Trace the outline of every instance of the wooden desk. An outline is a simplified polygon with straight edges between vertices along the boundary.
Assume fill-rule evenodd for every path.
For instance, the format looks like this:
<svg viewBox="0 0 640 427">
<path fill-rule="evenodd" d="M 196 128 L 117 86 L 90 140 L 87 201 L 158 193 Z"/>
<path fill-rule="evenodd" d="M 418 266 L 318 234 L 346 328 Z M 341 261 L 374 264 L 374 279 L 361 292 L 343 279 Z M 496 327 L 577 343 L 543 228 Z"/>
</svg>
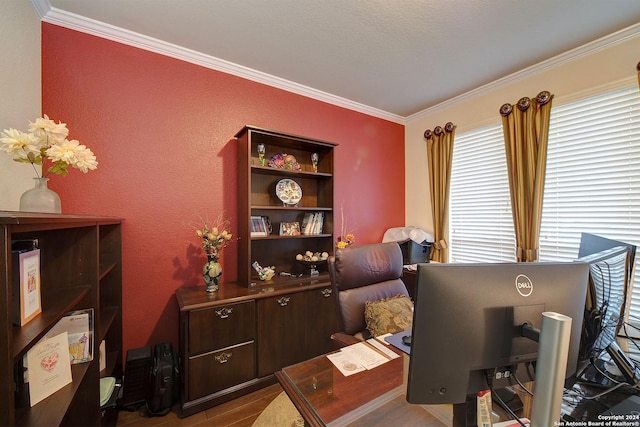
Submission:
<svg viewBox="0 0 640 427">
<path fill-rule="evenodd" d="M 371 370 L 362 372 L 346 377 L 324 355 L 283 369 L 274 374 L 285 391 L 309 426 L 340 425 L 366 426 L 375 425 L 383 426 L 416 425 L 427 427 L 441 427 L 451 425 L 452 415 L 452 405 L 414 405 L 407 403 L 405 398 L 406 386 L 404 373 L 408 367 L 408 357 L 403 355 Z"/>
<path fill-rule="evenodd" d="M 371 370 L 365 371 L 346 377 L 337 369 L 325 355 L 314 358 L 285 368 L 274 373 L 280 384 L 304 419 L 307 426 L 340 426 L 344 425 L 357 426 L 385 426 L 418 425 L 426 427 L 436 427 L 451 426 L 453 422 L 453 405 L 420 405 L 410 404 L 405 400 L 407 374 L 409 357 L 403 354 L 400 358 L 394 359 Z M 630 395 L 640 393 L 635 389 L 626 386 L 595 400 L 583 397 L 594 395 L 604 390 L 579 384 L 565 394 L 562 406 L 563 417 L 567 420 L 596 421 L 599 414 L 618 403 Z M 494 401 L 493 422 L 509 419 Z"/>
</svg>

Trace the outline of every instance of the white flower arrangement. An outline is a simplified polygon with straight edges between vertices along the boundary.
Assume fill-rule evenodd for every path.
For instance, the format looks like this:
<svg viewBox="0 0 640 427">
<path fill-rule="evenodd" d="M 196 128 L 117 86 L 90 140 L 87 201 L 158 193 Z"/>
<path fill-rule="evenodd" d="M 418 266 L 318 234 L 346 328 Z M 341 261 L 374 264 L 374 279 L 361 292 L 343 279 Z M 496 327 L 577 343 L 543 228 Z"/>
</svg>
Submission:
<svg viewBox="0 0 640 427">
<path fill-rule="evenodd" d="M 29 133 L 23 132 L 12 128 L 3 130 L 0 136 L 1 149 L 14 157 L 14 161 L 31 164 L 36 172 L 37 178 L 41 177 L 35 165 L 46 165 L 47 160 L 51 164 L 47 172 L 64 176 L 68 174 L 68 166 L 81 170 L 84 174 L 97 168 L 98 163 L 94 154 L 91 150 L 76 140 L 67 140 L 69 132 L 65 123 L 56 123 L 46 115 L 29 123 Z"/>
</svg>

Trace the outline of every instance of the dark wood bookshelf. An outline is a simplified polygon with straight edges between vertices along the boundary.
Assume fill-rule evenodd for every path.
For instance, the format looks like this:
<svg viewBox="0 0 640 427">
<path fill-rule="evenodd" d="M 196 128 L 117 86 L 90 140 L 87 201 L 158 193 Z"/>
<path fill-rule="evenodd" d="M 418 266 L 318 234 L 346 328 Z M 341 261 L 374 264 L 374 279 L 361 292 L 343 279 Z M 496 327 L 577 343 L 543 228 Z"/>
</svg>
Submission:
<svg viewBox="0 0 640 427">
<path fill-rule="evenodd" d="M 1 247 L 3 271 L 0 277 L 0 297 L 5 309 L 0 311 L 0 339 L 4 344 L 0 350 L 0 395 L 5 396 L 0 401 L 0 425 L 22 426 L 27 425 L 73 425 L 94 426 L 115 424 L 118 412 L 108 413 L 100 410 L 99 381 L 102 376 L 122 377 L 122 298 L 121 219 L 112 217 L 31 213 L 0 211 Z M 22 382 L 22 361 L 27 352 L 64 316 L 72 310 L 94 309 L 94 336 L 93 361 L 72 365 L 72 382 L 32 407 L 29 403 L 28 383 Z M 37 240 L 40 251 L 41 299 L 42 312 L 28 323 L 20 327 L 13 324 L 13 296 L 14 262 L 11 246 L 14 240 Z M 100 373 L 99 346 L 103 339 L 106 344 L 107 368 Z"/>
</svg>

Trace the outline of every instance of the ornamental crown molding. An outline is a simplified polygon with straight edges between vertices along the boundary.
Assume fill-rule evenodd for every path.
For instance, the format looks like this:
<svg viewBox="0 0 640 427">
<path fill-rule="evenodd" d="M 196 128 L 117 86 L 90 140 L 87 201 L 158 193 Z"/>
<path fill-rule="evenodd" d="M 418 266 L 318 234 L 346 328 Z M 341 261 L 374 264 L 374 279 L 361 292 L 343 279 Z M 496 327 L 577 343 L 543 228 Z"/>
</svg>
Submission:
<svg viewBox="0 0 640 427">
<path fill-rule="evenodd" d="M 406 123 L 421 119 L 437 112 L 450 108 L 459 103 L 463 103 L 470 99 L 492 91 L 498 88 L 555 68 L 622 43 L 632 39 L 640 37 L 640 24 L 636 24 L 629 27 L 579 47 L 571 50 L 509 75 L 467 92 L 436 105 L 406 117 Z"/>
<path fill-rule="evenodd" d="M 189 49 L 112 25 L 58 9 L 51 6 L 49 0 L 31 0 L 33 7 L 44 22 L 103 38 L 163 55 L 236 76 L 310 98 L 400 124 L 405 125 L 405 118 L 401 116 L 378 109 L 341 97 L 262 72 Z"/>
<path fill-rule="evenodd" d="M 452 98 L 441 103 L 405 117 L 391 113 L 281 78 L 157 39 L 52 7 L 49 0 L 31 0 L 32 5 L 42 21 L 167 56 L 280 89 L 368 115 L 404 125 L 410 123 L 496 89 L 551 69 L 624 42 L 630 39 L 640 37 L 640 24 L 634 25 L 534 65 Z"/>
</svg>

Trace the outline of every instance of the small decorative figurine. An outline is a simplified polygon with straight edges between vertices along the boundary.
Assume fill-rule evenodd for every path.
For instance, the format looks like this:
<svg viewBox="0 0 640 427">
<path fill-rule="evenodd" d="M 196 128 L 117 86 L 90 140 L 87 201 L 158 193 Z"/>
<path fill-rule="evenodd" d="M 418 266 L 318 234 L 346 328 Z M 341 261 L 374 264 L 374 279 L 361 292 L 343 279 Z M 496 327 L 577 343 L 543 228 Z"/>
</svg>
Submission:
<svg viewBox="0 0 640 427">
<path fill-rule="evenodd" d="M 263 267 L 256 261 L 251 265 L 258 274 L 260 280 L 265 281 L 270 280 L 275 274 L 275 267 L 273 266 Z"/>
<path fill-rule="evenodd" d="M 319 160 L 318 153 L 313 153 L 311 154 L 311 158 L 314 172 L 317 172 L 318 170 L 318 158 Z"/>
<path fill-rule="evenodd" d="M 260 164 L 261 166 L 265 166 L 265 161 L 266 163 L 265 156 L 265 145 L 261 143 L 257 145 L 257 150 L 259 158 Z"/>
</svg>

